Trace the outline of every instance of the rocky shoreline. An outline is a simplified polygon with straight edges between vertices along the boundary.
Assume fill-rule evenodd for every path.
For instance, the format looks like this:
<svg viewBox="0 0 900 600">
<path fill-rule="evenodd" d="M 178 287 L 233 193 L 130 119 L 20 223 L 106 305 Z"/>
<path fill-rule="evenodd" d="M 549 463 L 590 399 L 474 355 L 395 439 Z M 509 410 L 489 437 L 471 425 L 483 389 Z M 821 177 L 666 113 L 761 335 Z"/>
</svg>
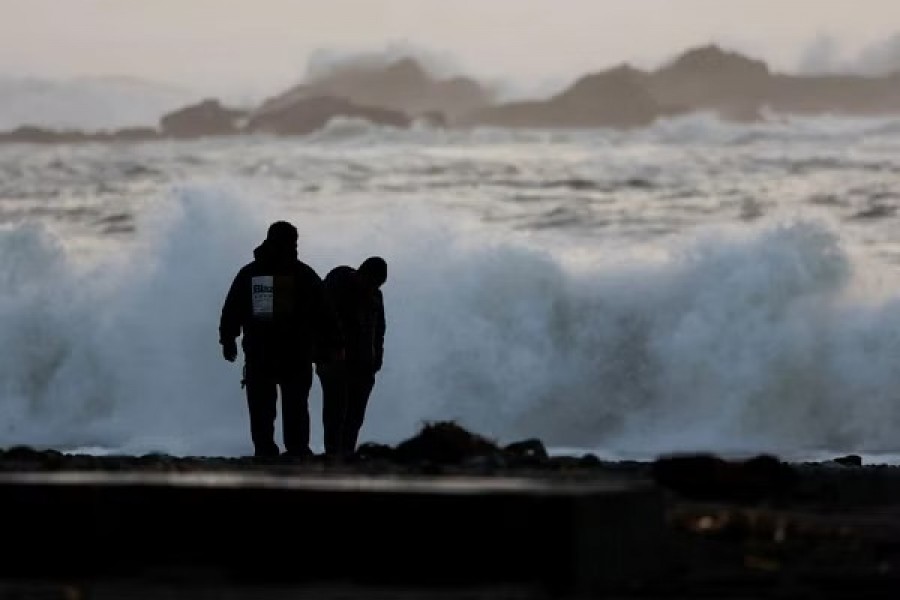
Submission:
<svg viewBox="0 0 900 600">
<path fill-rule="evenodd" d="M 352 457 L 325 456 L 260 458 L 251 457 L 177 456 L 156 453 L 143 455 L 88 455 L 18 446 L 0 449 L 0 472 L 82 471 L 205 472 L 240 471 L 289 474 L 382 475 L 456 475 L 590 480 L 600 478 L 621 477 L 651 481 L 666 492 L 693 501 L 721 501 L 745 504 L 794 505 L 835 509 L 900 502 L 900 465 L 864 465 L 860 456 L 849 455 L 822 462 L 790 463 L 771 455 L 760 455 L 743 460 L 730 460 L 703 453 L 662 456 L 652 461 L 606 461 L 591 454 L 551 456 L 542 441 L 535 438 L 502 445 L 451 422 L 426 423 L 418 433 L 394 446 L 364 442 Z"/>
<path fill-rule="evenodd" d="M 358 477 L 427 478 L 479 477 L 536 479 L 552 482 L 644 482 L 656 488 L 663 499 L 666 534 L 659 542 L 665 557 L 664 574 L 615 591 L 621 597 L 689 597 L 754 598 L 758 597 L 889 598 L 900 588 L 900 467 L 863 464 L 854 456 L 821 463 L 788 464 L 768 455 L 731 462 L 711 455 L 669 456 L 646 462 L 607 462 L 590 455 L 549 457 L 540 440 L 527 440 L 501 447 L 450 422 L 428 424 L 417 435 L 393 447 L 364 444 L 353 458 L 338 460 L 322 456 L 260 460 L 249 457 L 98 456 L 73 455 L 18 446 L 0 451 L 0 475 L 41 472 L 212 473 L 259 473 L 297 477 Z"/>
</svg>

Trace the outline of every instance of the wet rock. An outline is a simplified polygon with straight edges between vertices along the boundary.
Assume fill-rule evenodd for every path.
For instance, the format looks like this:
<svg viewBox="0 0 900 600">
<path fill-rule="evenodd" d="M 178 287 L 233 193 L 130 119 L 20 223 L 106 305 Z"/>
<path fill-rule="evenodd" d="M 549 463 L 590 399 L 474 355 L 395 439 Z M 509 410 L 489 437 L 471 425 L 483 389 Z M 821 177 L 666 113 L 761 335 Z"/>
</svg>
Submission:
<svg viewBox="0 0 900 600">
<path fill-rule="evenodd" d="M 114 141 L 147 141 L 159 138 L 160 134 L 156 128 L 148 127 L 130 127 L 116 130 L 109 134 L 109 138 Z"/>
<path fill-rule="evenodd" d="M 309 98 L 302 98 L 288 104 L 278 104 L 265 110 L 259 110 L 250 116 L 245 128 L 246 133 L 264 133 L 278 135 L 305 135 L 320 129 L 333 119 L 340 117 L 361 119 L 379 125 L 399 127 L 408 127 L 411 123 L 410 117 L 399 111 L 377 107 L 356 104 L 343 98 L 331 96 L 321 96 Z"/>
<path fill-rule="evenodd" d="M 395 452 L 393 447 L 386 445 L 372 442 L 368 442 L 358 446 L 355 457 L 364 460 L 393 460 Z"/>
<path fill-rule="evenodd" d="M 473 457 L 494 454 L 500 451 L 496 444 L 479 435 L 470 432 L 453 422 L 447 421 L 426 424 L 417 435 L 399 444 L 396 449 L 396 459 L 405 462 L 429 462 L 441 464 L 457 464 Z"/>
<path fill-rule="evenodd" d="M 163 135 L 178 138 L 192 138 L 208 136 L 229 135 L 238 133 L 239 120 L 245 115 L 243 111 L 226 108 L 216 99 L 206 99 L 197 104 L 191 105 L 164 115 L 161 120 L 160 124 Z"/>
<path fill-rule="evenodd" d="M 295 86 L 265 101 L 259 109 L 264 113 L 304 99 L 327 96 L 343 98 L 355 104 L 388 109 L 411 115 L 440 115 L 443 121 L 450 121 L 456 115 L 471 111 L 492 103 L 492 94 L 481 83 L 466 77 L 440 78 L 431 73 L 415 59 L 407 57 L 385 63 L 379 61 L 353 60 L 333 65 L 326 71 L 312 74 L 308 81 Z"/>
<path fill-rule="evenodd" d="M 0 133 L 0 141 L 4 142 L 27 143 L 67 143 L 88 141 L 90 137 L 86 133 L 74 130 L 54 130 L 36 126 L 24 125 L 13 130 Z"/>
<path fill-rule="evenodd" d="M 624 66 L 606 71 L 585 75 L 564 91 L 546 100 L 513 102 L 485 108 L 465 116 L 460 122 L 465 125 L 485 125 L 516 128 L 523 127 L 573 128 L 592 127 L 613 127 L 624 128 L 645 126 L 666 112 L 647 90 L 644 84 L 645 74 L 630 67 Z"/>
<path fill-rule="evenodd" d="M 843 465 L 848 466 L 862 466 L 862 458 L 858 455 L 845 455 L 847 456 L 840 457 L 833 459 L 833 462 Z"/>
<path fill-rule="evenodd" d="M 64 461 L 64 455 L 58 451 L 50 449 L 46 450 L 39 450 L 23 445 L 14 446 L 5 451 L 0 452 L 0 461 L 4 466 L 5 469 L 28 469 L 51 470 L 60 468 Z"/>
<path fill-rule="evenodd" d="M 159 133 L 155 128 L 143 127 L 125 128 L 109 132 L 103 131 L 60 130 L 28 125 L 24 125 L 10 131 L 0 132 L 0 142 L 47 144 L 62 144 L 92 142 L 135 142 L 152 140 L 160 137 Z"/>
<path fill-rule="evenodd" d="M 589 453 L 582 456 L 579 460 L 581 466 L 588 467 L 598 467 L 602 465 L 602 463 L 598 457 L 594 455 Z"/>
<path fill-rule="evenodd" d="M 516 462 L 539 463 L 546 461 L 549 457 L 545 447 L 541 440 L 534 438 L 508 444 L 503 449 L 504 454 L 511 460 Z"/>
<path fill-rule="evenodd" d="M 707 454 L 693 454 L 658 458 L 651 466 L 652 477 L 659 484 L 686 497 L 701 500 L 722 500 L 752 502 L 781 498 L 792 489 L 799 477 L 793 468 L 770 455 L 760 455 L 744 461 L 731 461 Z"/>
<path fill-rule="evenodd" d="M 649 75 L 645 81 L 646 87 L 661 104 L 683 108 L 692 111 L 713 110 L 725 119 L 742 122 L 762 120 L 762 109 L 765 104 L 772 80 L 772 76 L 765 62 L 725 50 L 715 45 L 708 45 L 687 50 L 672 61 Z"/>
</svg>

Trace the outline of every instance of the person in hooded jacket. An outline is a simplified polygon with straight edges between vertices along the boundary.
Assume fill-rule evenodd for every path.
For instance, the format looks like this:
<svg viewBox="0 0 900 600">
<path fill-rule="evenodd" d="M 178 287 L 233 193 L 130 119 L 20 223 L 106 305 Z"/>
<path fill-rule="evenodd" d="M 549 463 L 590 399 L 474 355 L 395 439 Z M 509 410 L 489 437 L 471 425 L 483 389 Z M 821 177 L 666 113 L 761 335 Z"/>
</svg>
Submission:
<svg viewBox="0 0 900 600">
<path fill-rule="evenodd" d="M 375 382 L 375 376 L 382 366 L 384 351 L 385 321 L 383 298 L 380 288 L 387 279 L 387 264 L 381 257 L 374 256 L 366 259 L 357 269 L 344 265 L 332 269 L 324 279 L 327 295 L 338 316 L 345 344 L 345 355 L 343 361 L 322 361 L 316 364 L 323 394 L 323 421 L 326 455 L 350 455 L 354 453 L 370 395 Z"/>
<path fill-rule="evenodd" d="M 219 340 L 224 358 L 232 363 L 238 356 L 236 339 L 241 333 L 245 362 L 244 381 L 249 411 L 251 435 L 256 457 L 279 456 L 279 448 L 274 439 L 274 426 L 277 408 L 277 387 L 281 390 L 283 438 L 286 454 L 292 456 L 310 456 L 308 398 L 312 380 L 312 364 L 318 357 L 339 362 L 342 357 L 342 339 L 335 313 L 326 298 L 323 282 L 316 272 L 297 258 L 298 233 L 293 225 L 285 221 L 272 223 L 263 243 L 254 250 L 254 260 L 239 270 L 228 292 L 221 312 Z"/>
</svg>

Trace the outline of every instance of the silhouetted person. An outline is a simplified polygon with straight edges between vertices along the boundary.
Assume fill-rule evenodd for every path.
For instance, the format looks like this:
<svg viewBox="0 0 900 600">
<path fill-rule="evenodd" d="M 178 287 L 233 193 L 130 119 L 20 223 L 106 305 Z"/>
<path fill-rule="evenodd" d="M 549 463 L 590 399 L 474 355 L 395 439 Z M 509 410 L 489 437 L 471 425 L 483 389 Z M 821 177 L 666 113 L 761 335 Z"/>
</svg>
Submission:
<svg viewBox="0 0 900 600">
<path fill-rule="evenodd" d="M 338 316 L 344 337 L 345 357 L 343 361 L 319 362 L 317 369 L 323 392 L 323 420 L 325 435 L 325 449 L 327 454 L 352 454 L 355 450 L 360 429 L 363 423 L 369 397 L 373 388 L 376 374 L 382 367 L 385 320 L 382 294 L 380 288 L 387 279 L 387 264 L 381 257 L 369 257 L 356 269 L 344 265 L 334 268 L 326 277 L 324 281 L 328 296 Z"/>
<path fill-rule="evenodd" d="M 319 354 L 338 360 L 341 353 L 340 331 L 334 312 L 326 298 L 323 282 L 313 269 L 297 259 L 297 229 L 286 221 L 277 221 L 270 226 L 265 241 L 254 250 L 254 260 L 240 269 L 231 286 L 222 309 L 219 333 L 224 358 L 232 363 L 237 357 L 236 337 L 243 333 L 242 343 L 245 359 L 245 382 L 250 420 L 251 434 L 256 456 L 278 456 L 280 450 L 274 440 L 278 386 L 281 390 L 283 435 L 286 454 L 294 456 L 310 455 L 308 397 L 312 381 L 312 364 Z"/>
</svg>

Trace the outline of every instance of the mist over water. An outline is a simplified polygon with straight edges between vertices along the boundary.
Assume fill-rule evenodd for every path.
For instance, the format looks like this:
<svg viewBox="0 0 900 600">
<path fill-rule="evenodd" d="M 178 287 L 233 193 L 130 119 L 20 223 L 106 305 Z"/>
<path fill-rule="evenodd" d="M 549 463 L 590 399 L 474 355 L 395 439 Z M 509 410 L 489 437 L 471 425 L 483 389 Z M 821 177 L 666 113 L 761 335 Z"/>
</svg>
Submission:
<svg viewBox="0 0 900 600">
<path fill-rule="evenodd" d="M 848 53 L 837 37 L 820 34 L 802 52 L 799 67 L 800 71 L 813 74 L 853 73 L 872 76 L 883 76 L 900 71 L 900 31 L 886 38 L 868 44 L 855 53 Z"/>
<path fill-rule="evenodd" d="M 305 140 L 208 141 L 195 143 L 0 149 L 0 205 L 0 366 L 0 446 L 22 443 L 66 449 L 237 455 L 251 452 L 239 364 L 225 363 L 216 344 L 219 313 L 226 289 L 273 219 L 288 218 L 300 228 L 300 256 L 323 275 L 336 264 L 355 264 L 376 253 L 388 259 L 386 356 L 361 438 L 389 443 L 407 438 L 426 420 L 451 419 L 505 443 L 534 435 L 555 447 L 643 458 L 678 450 L 767 451 L 795 457 L 819 453 L 899 454 L 900 305 L 898 300 L 894 181 L 899 127 L 891 120 L 814 120 L 737 127 L 697 116 L 626 134 L 613 132 L 396 131 L 343 122 Z M 320 393 L 317 381 L 310 396 L 314 447 L 321 449 Z M 858 216 L 875 205 L 885 208 L 878 216 Z"/>
<path fill-rule="evenodd" d="M 0 76 L 0 130 L 11 130 L 24 125 L 39 126 L 61 129 L 80 129 L 92 131 L 141 126 L 156 127 L 162 115 L 196 100 L 196 92 L 163 84 L 125 77 L 87 77 L 61 80 Z"/>
</svg>

